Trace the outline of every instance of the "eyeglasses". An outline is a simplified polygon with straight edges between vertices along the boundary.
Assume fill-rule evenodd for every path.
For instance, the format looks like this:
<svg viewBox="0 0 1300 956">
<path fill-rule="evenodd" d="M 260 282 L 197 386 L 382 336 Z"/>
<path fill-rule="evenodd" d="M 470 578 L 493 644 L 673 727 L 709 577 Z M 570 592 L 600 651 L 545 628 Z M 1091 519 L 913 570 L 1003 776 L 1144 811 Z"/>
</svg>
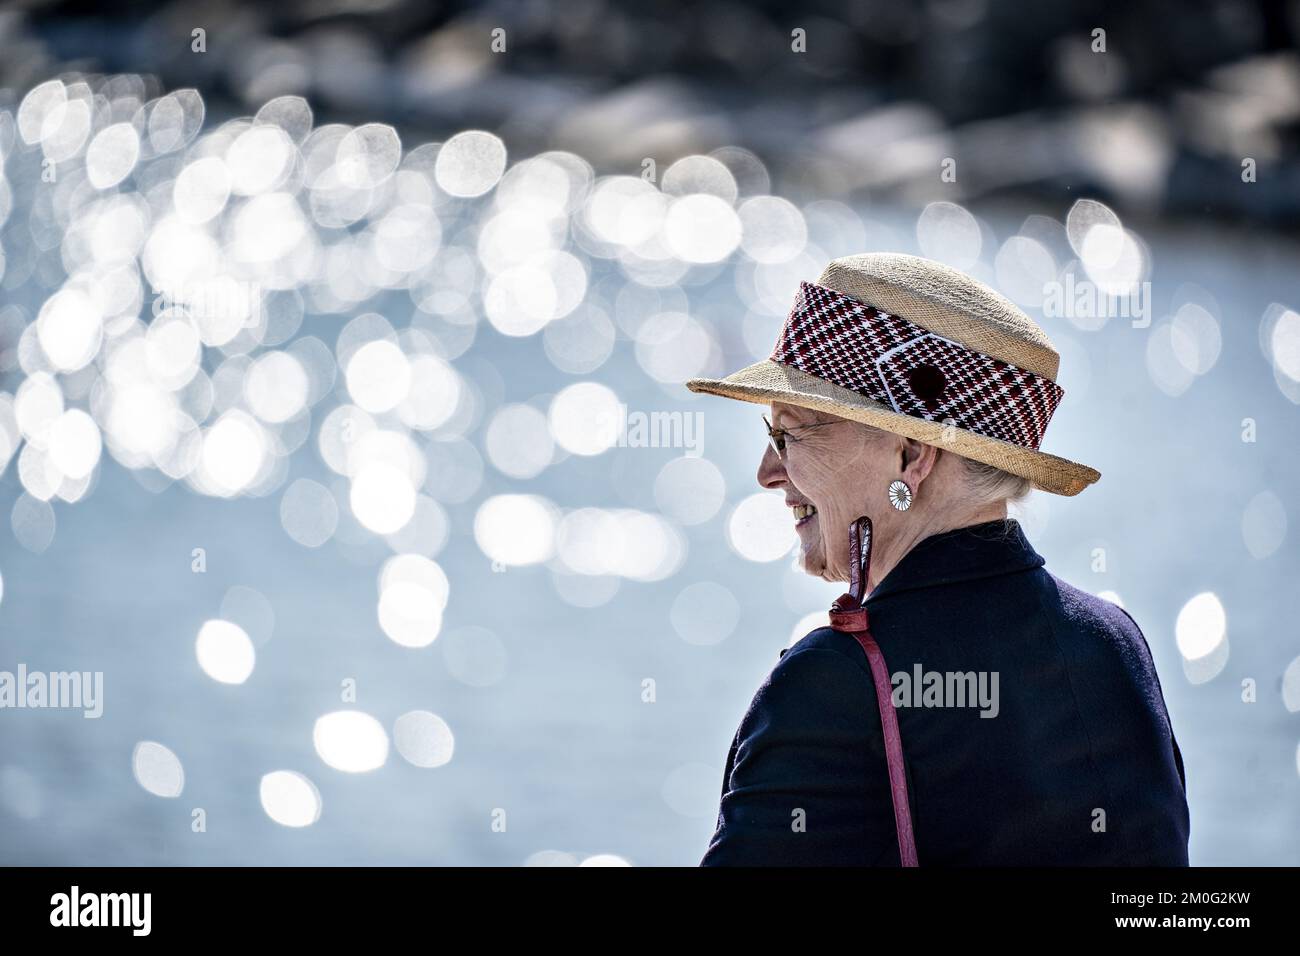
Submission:
<svg viewBox="0 0 1300 956">
<path fill-rule="evenodd" d="M 828 426 L 836 423 L 840 419 L 833 419 L 785 429 L 774 428 L 771 424 L 766 415 L 762 416 L 767 429 L 769 443 L 781 459 L 785 458 L 787 442 L 801 440 L 790 433 Z"/>
</svg>

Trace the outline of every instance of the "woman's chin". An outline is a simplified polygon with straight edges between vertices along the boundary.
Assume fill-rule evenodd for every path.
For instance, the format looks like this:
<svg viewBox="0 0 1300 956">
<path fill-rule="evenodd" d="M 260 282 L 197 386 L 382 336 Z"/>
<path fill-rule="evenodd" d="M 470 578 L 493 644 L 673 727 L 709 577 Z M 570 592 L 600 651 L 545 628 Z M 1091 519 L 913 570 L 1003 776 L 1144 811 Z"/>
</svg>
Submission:
<svg viewBox="0 0 1300 956">
<path fill-rule="evenodd" d="M 819 548 L 818 549 L 811 552 L 805 551 L 802 558 L 803 569 L 807 574 L 829 583 L 847 583 L 848 579 L 847 575 L 828 566 Z"/>
<path fill-rule="evenodd" d="M 818 542 L 813 542 L 803 548 L 800 561 L 800 566 L 804 573 L 814 577 L 826 580 L 826 568 Z"/>
</svg>

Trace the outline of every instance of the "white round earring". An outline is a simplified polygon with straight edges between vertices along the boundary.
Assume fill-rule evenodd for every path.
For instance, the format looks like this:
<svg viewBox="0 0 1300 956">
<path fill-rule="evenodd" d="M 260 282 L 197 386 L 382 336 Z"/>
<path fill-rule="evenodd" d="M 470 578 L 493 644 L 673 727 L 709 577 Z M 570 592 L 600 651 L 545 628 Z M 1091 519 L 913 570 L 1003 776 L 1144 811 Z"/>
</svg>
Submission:
<svg viewBox="0 0 1300 956">
<path fill-rule="evenodd" d="M 901 512 L 908 510 L 911 506 L 913 495 L 912 489 L 903 481 L 896 479 L 889 484 L 888 494 L 891 505 L 897 510 Z"/>
</svg>

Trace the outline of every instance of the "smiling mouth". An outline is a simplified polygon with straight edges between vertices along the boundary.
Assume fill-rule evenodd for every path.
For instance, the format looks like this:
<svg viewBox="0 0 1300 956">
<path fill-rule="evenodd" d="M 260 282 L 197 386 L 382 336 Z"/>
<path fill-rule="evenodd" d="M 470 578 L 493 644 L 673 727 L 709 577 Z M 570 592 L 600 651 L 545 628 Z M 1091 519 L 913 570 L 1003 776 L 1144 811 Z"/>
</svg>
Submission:
<svg viewBox="0 0 1300 956">
<path fill-rule="evenodd" d="M 795 527 L 798 528 L 812 521 L 816 516 L 817 512 L 815 506 L 811 505 L 795 505 L 792 510 L 795 518 Z"/>
</svg>

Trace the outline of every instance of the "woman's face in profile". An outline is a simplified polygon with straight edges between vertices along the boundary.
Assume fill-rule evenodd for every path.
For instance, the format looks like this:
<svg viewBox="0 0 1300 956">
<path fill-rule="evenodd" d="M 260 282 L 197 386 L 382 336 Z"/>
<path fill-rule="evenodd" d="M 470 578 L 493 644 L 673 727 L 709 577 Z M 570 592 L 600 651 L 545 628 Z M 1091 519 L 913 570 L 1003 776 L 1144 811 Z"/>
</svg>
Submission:
<svg viewBox="0 0 1300 956">
<path fill-rule="evenodd" d="M 781 454 L 769 444 L 758 467 L 757 480 L 763 488 L 783 491 L 800 541 L 803 569 L 807 573 L 829 581 L 848 581 L 848 530 L 851 522 L 865 513 L 877 522 L 877 514 L 867 507 L 870 489 L 877 488 L 883 493 L 888 484 L 883 465 L 887 434 L 833 415 L 775 401 L 768 417 L 778 445 L 785 445 Z"/>
</svg>

